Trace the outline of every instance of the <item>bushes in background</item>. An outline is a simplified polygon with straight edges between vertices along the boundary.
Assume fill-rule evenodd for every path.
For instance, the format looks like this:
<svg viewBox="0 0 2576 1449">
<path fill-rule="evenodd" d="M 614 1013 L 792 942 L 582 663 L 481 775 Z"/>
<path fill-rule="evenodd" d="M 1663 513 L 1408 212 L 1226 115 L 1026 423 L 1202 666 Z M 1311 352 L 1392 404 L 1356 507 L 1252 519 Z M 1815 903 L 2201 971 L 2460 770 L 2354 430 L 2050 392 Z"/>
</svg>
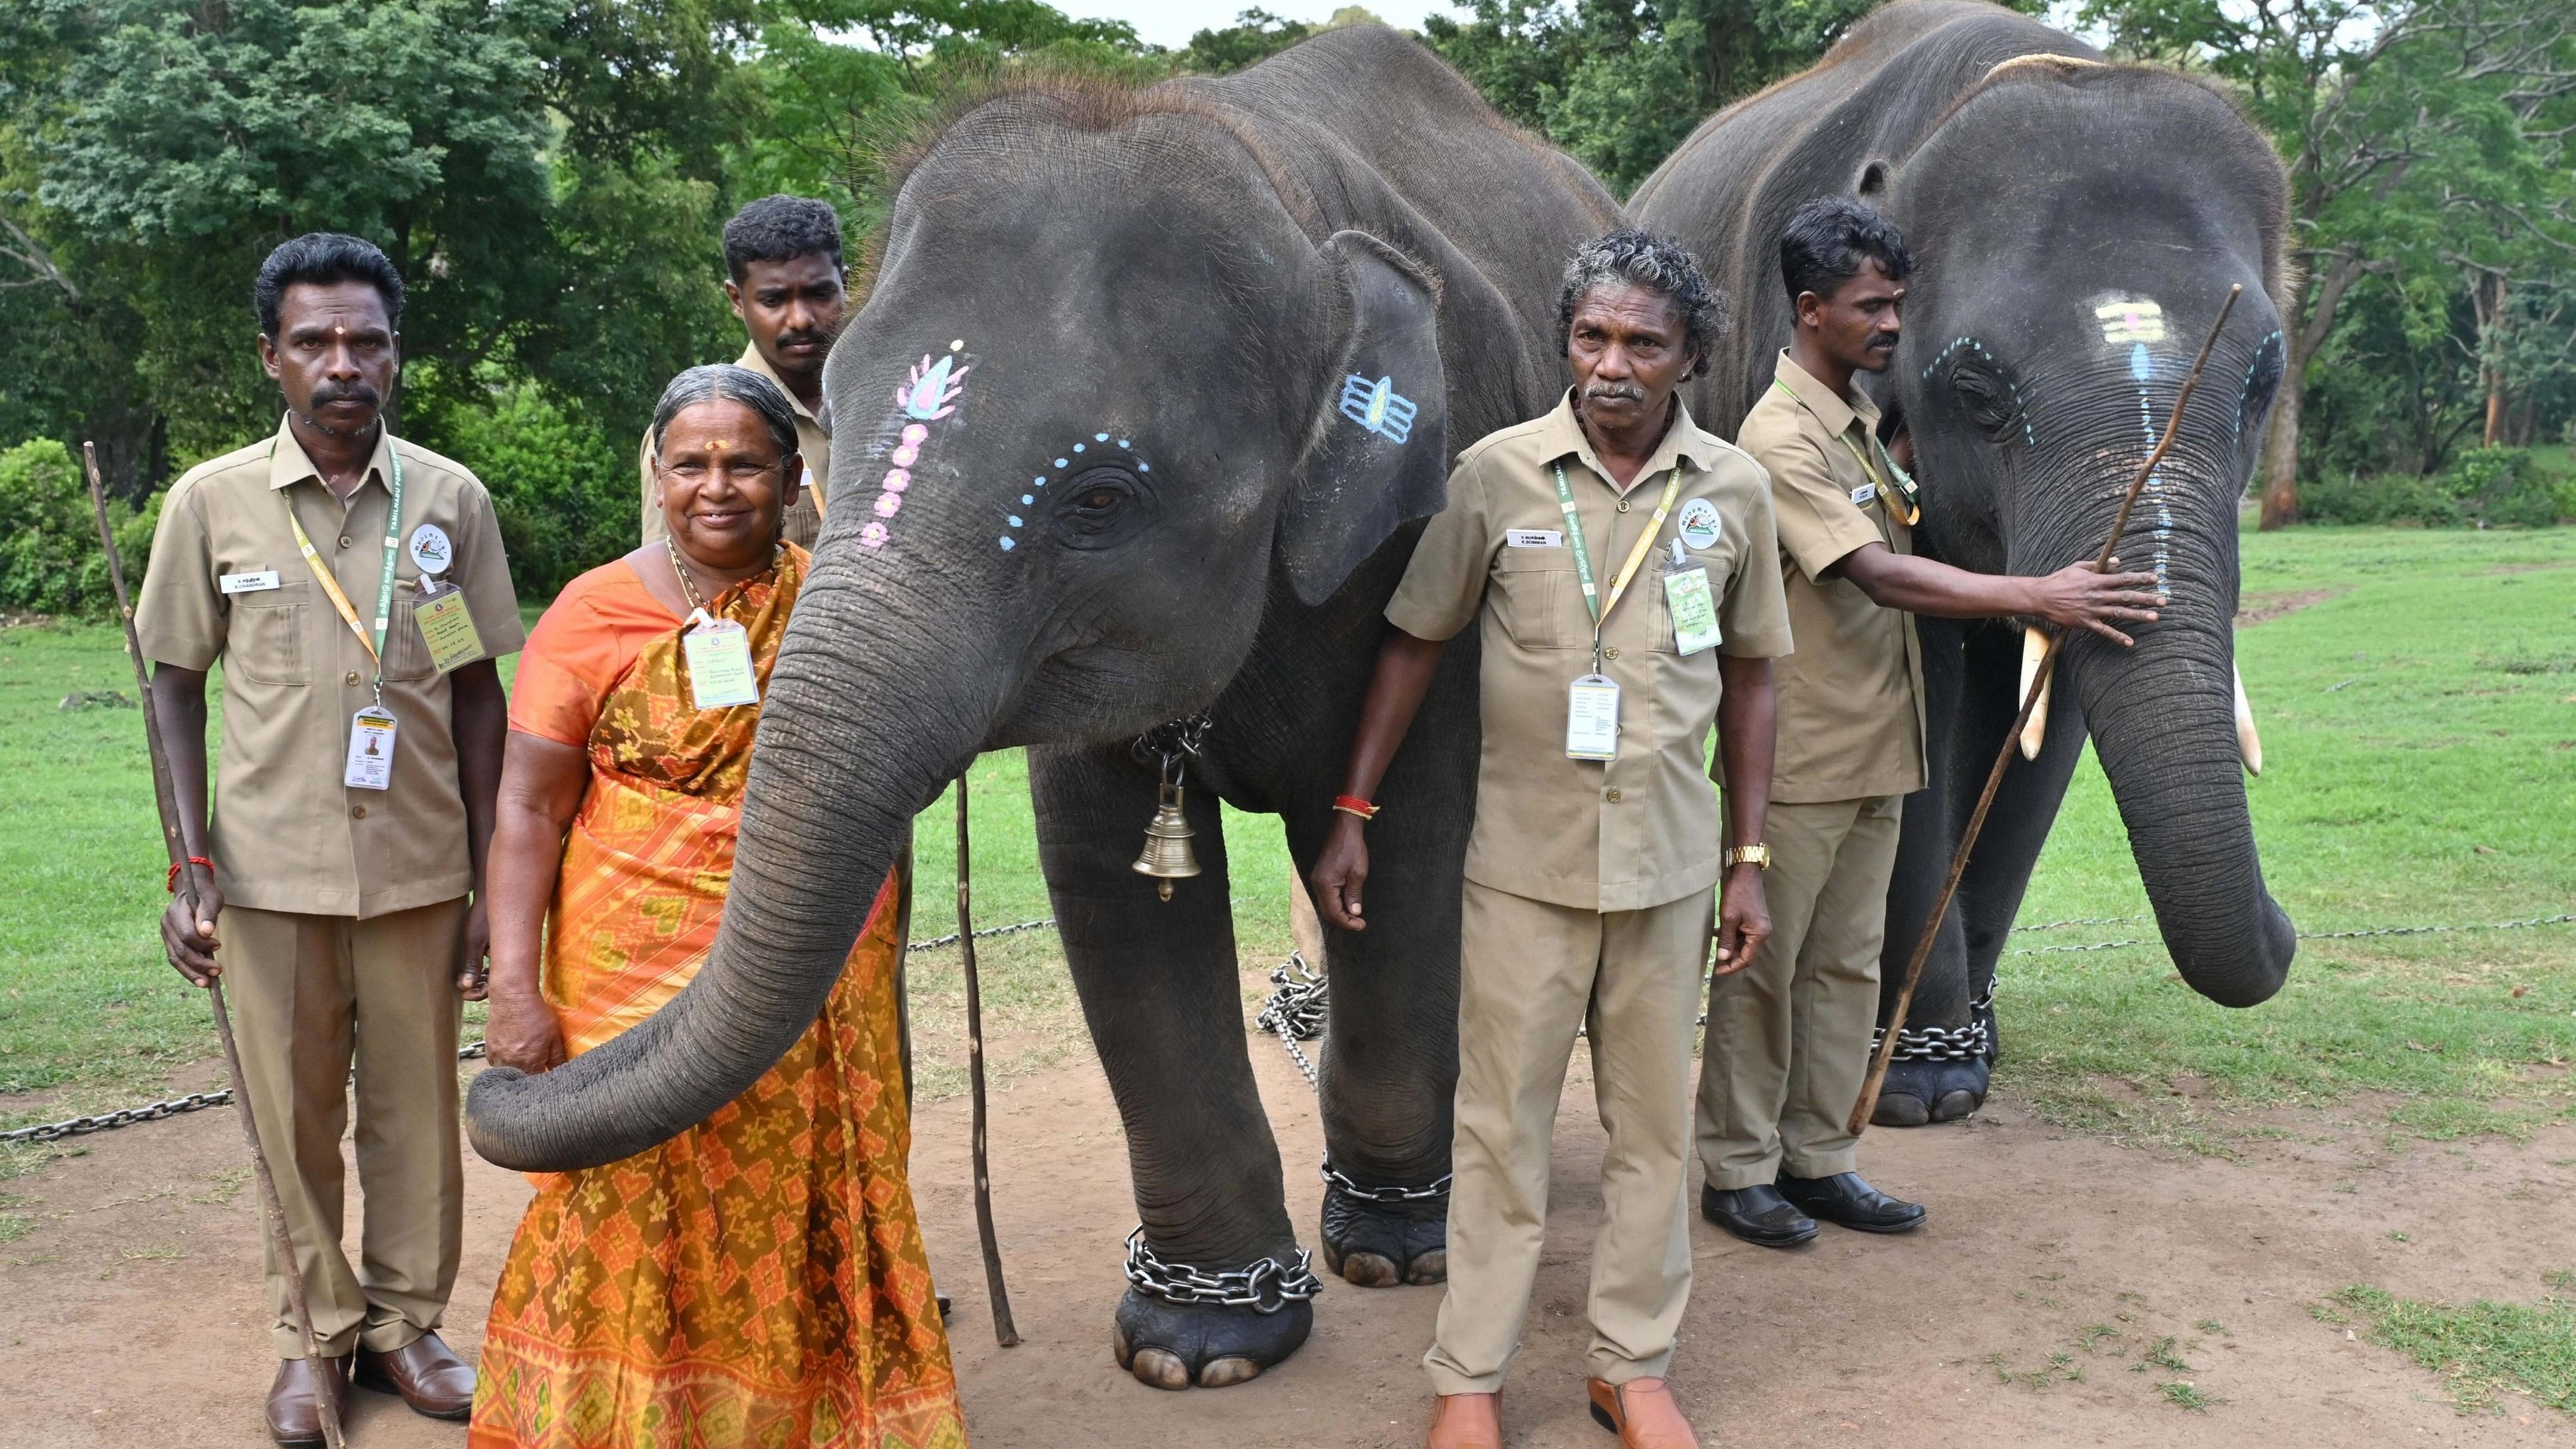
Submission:
<svg viewBox="0 0 2576 1449">
<path fill-rule="evenodd" d="M 639 538 L 639 488 L 633 439 L 615 440 L 590 418 L 564 408 L 531 385 L 519 384 L 493 392 L 486 403 L 419 408 L 407 422 L 425 444 L 464 464 L 485 484 L 493 503 L 521 602 L 543 606 L 574 576 L 633 549 Z"/>
<path fill-rule="evenodd" d="M 36 438 L 0 453 L 0 610 L 95 617 L 114 615 L 114 593 L 80 466 L 60 441 Z M 109 502 L 110 526 L 124 563 L 129 590 L 138 590 L 163 496 L 155 493 L 139 511 L 120 501 Z"/>
<path fill-rule="evenodd" d="M 2301 490 L 2300 511 L 2305 521 L 2347 524 L 2409 524 L 2429 527 L 2496 526 L 2546 527 L 2576 517 L 2576 479 L 2542 467 L 2529 449 L 2483 448 L 2463 452 L 2445 472 L 2424 476 L 2401 474 L 2329 475 Z"/>
</svg>

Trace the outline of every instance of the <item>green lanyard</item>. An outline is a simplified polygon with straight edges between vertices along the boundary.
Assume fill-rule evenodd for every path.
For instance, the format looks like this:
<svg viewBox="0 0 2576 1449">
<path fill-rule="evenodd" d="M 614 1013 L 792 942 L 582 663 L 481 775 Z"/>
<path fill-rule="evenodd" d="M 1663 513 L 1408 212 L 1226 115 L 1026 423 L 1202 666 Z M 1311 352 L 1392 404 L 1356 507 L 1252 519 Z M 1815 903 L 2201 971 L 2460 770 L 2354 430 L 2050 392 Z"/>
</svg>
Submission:
<svg viewBox="0 0 2576 1449">
<path fill-rule="evenodd" d="M 390 433 L 385 438 L 390 464 L 390 502 L 383 547 L 383 561 L 372 636 L 303 528 L 286 491 L 279 491 L 296 543 L 313 576 L 376 665 L 373 687 L 378 706 L 382 707 L 383 649 L 389 627 L 391 602 L 400 554 L 400 521 L 402 505 L 402 462 Z M 275 445 L 272 439 L 269 458 L 274 458 Z"/>
<path fill-rule="evenodd" d="M 1892 458 L 1885 459 L 1897 485 L 1893 490 L 1860 447 L 1852 441 L 1847 429 L 1835 435 L 1857 460 L 1876 488 L 1878 499 L 1885 500 L 1894 497 L 1897 501 L 1887 505 L 1892 514 L 1899 505 L 1906 511 L 1897 518 L 1909 528 L 1919 522 L 1920 512 L 1916 486 L 1913 480 L 1894 464 Z M 1821 416 L 1791 389 L 1775 377 L 1772 384 L 1822 423 Z"/>
<path fill-rule="evenodd" d="M 1676 461 L 1652 519 L 1613 580 L 1606 603 L 1599 598 L 1580 515 L 1560 460 L 1551 466 L 1583 597 L 1593 622 L 1594 673 L 1601 668 L 1601 632 L 1608 615 L 1624 595 L 1659 533 L 1678 495 L 1683 465 Z"/>
</svg>

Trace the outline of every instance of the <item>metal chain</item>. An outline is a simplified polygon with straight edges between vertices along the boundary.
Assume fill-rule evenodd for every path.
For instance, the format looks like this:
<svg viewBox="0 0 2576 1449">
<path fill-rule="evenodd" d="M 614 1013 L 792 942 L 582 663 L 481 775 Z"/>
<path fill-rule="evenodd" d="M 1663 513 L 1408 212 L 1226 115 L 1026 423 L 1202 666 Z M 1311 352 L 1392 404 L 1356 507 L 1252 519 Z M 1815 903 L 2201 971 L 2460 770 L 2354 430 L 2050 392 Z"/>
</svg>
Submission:
<svg viewBox="0 0 2576 1449">
<path fill-rule="evenodd" d="M 0 1132 L 0 1143 L 48 1142 L 231 1104 L 234 1096 L 230 1087 L 110 1112 Z M 479 1040 L 459 1047 L 459 1061 L 485 1057 L 486 1043 Z"/>
<path fill-rule="evenodd" d="M 1320 1166 L 1321 1179 L 1330 1187 L 1339 1190 L 1344 1196 L 1363 1201 L 1386 1204 L 1422 1201 L 1449 1196 L 1453 1174 L 1446 1174 L 1430 1184 L 1420 1187 L 1383 1186 L 1375 1187 L 1359 1184 L 1333 1166 L 1327 1157 Z"/>
<path fill-rule="evenodd" d="M 1298 1070 L 1311 1086 L 1320 1087 L 1318 1069 L 1297 1043 L 1319 1039 L 1324 1034 L 1327 1015 L 1328 979 L 1304 960 L 1301 952 L 1293 951 L 1288 960 L 1269 974 L 1274 989 L 1255 1018 L 1255 1028 L 1275 1034 Z"/>
<path fill-rule="evenodd" d="M 1241 1268 L 1215 1273 L 1162 1261 L 1146 1244 L 1141 1223 L 1126 1239 L 1125 1274 L 1137 1291 L 1172 1303 L 1251 1309 L 1263 1315 L 1275 1314 L 1290 1303 L 1311 1300 L 1322 1291 L 1322 1282 L 1311 1270 L 1311 1252 L 1299 1247 L 1290 1262 L 1267 1256 Z"/>
<path fill-rule="evenodd" d="M 1054 918 L 1044 918 L 1003 926 L 977 929 L 973 934 L 976 940 L 980 940 L 1050 927 L 1055 924 Z M 960 936 L 953 932 L 943 936 L 907 942 L 907 951 L 921 951 L 959 944 Z"/>
<path fill-rule="evenodd" d="M 2088 925 L 2128 924 L 2150 919 L 2142 914 L 2116 917 L 2073 918 L 2029 925 L 2017 925 L 2011 928 L 2011 934 L 2020 934 L 2050 931 Z"/>
<path fill-rule="evenodd" d="M 1987 1022 L 2000 978 L 1991 980 L 1985 992 L 1969 1004 L 1969 1022 L 1962 1027 L 1908 1026 L 1898 1030 L 1898 1047 L 1890 1060 L 1973 1060 L 1989 1055 L 1992 1040 Z M 1885 1027 L 1873 1029 L 1871 1048 L 1873 1054 L 1885 1037 Z"/>
</svg>

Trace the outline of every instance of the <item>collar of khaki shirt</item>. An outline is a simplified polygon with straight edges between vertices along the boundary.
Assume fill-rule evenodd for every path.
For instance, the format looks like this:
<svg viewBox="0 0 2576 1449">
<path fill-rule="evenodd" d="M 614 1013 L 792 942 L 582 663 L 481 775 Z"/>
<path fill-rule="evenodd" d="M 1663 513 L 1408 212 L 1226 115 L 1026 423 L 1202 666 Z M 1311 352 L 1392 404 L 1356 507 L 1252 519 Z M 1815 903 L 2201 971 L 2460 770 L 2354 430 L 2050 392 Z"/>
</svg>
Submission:
<svg viewBox="0 0 2576 1449">
<path fill-rule="evenodd" d="M 808 409 L 796 392 L 778 373 L 760 351 L 756 343 L 747 343 L 744 354 L 738 359 L 736 365 L 760 374 L 779 386 L 798 418 L 812 424 L 828 438 L 831 433 L 830 427 L 813 411 Z"/>
<path fill-rule="evenodd" d="M 1698 429 L 1677 393 L 1672 399 L 1670 421 L 1653 454 L 1626 485 L 1619 485 L 1599 459 L 1575 409 L 1575 389 L 1569 388 L 1546 418 L 1542 438 L 1541 466 L 1553 465 L 1571 457 L 1622 496 L 1651 479 L 1659 479 L 1684 458 L 1702 473 L 1714 467 L 1721 444 Z"/>
<path fill-rule="evenodd" d="M 1873 432 L 1881 414 L 1873 399 L 1855 383 L 1847 397 L 1838 397 L 1822 382 L 1796 363 L 1785 348 L 1779 353 L 1774 378 L 1788 389 L 1798 401 L 1814 413 L 1829 431 L 1838 435 L 1847 433 L 1856 420 L 1868 425 L 1868 431 Z"/>
<path fill-rule="evenodd" d="M 269 464 L 269 486 L 274 492 L 308 479 L 320 482 L 328 492 L 329 486 L 295 437 L 290 413 L 282 416 Z M 373 481 L 390 491 L 391 455 L 389 449 L 390 431 L 379 417 L 378 438 L 364 473 L 345 499 L 334 492 L 333 498 L 345 507 L 368 482 Z"/>
</svg>

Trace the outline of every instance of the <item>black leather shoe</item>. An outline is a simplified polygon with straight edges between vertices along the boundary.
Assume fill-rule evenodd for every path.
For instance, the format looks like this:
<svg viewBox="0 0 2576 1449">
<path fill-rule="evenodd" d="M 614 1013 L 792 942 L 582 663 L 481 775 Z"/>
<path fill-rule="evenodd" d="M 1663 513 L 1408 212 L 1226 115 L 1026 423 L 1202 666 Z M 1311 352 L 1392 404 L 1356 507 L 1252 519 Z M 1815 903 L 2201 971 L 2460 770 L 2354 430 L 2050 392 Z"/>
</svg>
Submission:
<svg viewBox="0 0 2576 1449">
<path fill-rule="evenodd" d="M 1854 1171 L 1816 1179 L 1799 1178 L 1783 1172 L 1778 1179 L 1779 1194 L 1812 1217 L 1861 1231 L 1886 1234 L 1903 1233 L 1917 1229 L 1927 1218 L 1927 1209 L 1921 1205 L 1892 1198 L 1874 1189 Z"/>
<path fill-rule="evenodd" d="M 1787 1248 L 1810 1242 L 1819 1232 L 1817 1223 L 1790 1203 L 1772 1186 L 1760 1185 L 1734 1190 L 1719 1190 L 1703 1184 L 1702 1216 L 1743 1240 L 1766 1247 Z"/>
</svg>

